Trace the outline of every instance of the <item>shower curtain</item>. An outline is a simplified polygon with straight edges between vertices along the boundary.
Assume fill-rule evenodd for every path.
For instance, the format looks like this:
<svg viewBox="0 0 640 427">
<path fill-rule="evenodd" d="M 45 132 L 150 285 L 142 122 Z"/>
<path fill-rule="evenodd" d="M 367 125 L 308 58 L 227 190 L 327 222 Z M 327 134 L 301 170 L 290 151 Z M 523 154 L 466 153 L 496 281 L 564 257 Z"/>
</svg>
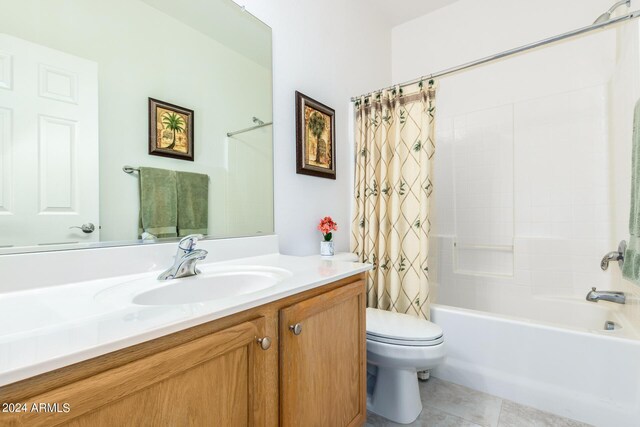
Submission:
<svg viewBox="0 0 640 427">
<path fill-rule="evenodd" d="M 367 306 L 409 314 L 429 319 L 429 274 L 428 267 L 430 216 L 430 198 L 432 191 L 432 164 L 435 148 L 435 89 L 433 81 L 418 84 L 413 92 L 398 88 L 383 91 L 355 102 L 356 132 L 355 203 L 350 249 L 364 262 L 372 263 L 374 267 L 367 276 Z"/>
</svg>

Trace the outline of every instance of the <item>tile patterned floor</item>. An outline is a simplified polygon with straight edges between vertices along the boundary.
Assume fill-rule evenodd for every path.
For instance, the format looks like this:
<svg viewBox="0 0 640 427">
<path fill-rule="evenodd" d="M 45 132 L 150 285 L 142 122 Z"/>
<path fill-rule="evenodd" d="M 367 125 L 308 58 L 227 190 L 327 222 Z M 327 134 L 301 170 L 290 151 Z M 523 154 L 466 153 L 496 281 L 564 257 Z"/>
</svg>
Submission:
<svg viewBox="0 0 640 427">
<path fill-rule="evenodd" d="M 429 381 L 420 383 L 423 410 L 419 418 L 408 426 L 437 427 L 583 427 L 588 427 L 588 425 L 541 411 L 490 395 L 432 377 Z M 368 413 L 366 427 L 390 427 L 403 425 L 394 423 L 372 413 Z"/>
</svg>

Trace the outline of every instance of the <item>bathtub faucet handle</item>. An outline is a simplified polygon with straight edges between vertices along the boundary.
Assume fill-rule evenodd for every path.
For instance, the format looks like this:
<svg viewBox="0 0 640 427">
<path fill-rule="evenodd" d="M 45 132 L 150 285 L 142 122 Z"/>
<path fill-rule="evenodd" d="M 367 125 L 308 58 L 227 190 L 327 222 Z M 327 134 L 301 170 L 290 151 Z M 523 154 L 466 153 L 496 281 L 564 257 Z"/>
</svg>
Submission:
<svg viewBox="0 0 640 427">
<path fill-rule="evenodd" d="M 619 267 L 622 269 L 624 261 L 624 255 L 626 250 L 627 244 L 624 240 L 620 242 L 617 251 L 613 251 L 608 253 L 602 258 L 600 266 L 603 271 L 607 270 L 611 261 L 618 261 Z"/>
</svg>

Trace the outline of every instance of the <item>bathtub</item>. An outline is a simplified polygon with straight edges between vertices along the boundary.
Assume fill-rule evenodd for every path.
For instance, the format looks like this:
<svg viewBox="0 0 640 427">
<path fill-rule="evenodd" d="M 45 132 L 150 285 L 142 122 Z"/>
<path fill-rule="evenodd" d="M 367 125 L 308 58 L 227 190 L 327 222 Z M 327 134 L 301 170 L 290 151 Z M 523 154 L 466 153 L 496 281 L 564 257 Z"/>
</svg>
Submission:
<svg viewBox="0 0 640 427">
<path fill-rule="evenodd" d="M 619 305 L 606 302 L 592 303 L 580 299 L 531 297 L 514 299 L 504 298 L 499 302 L 490 302 L 491 306 L 461 308 L 434 303 L 431 308 L 432 321 L 441 326 L 444 332 L 447 357 L 444 363 L 431 373 L 436 377 L 546 411 L 597 426 L 609 427 L 640 426 L 640 337 L 623 315 Z M 606 321 L 614 321 L 615 329 L 605 330 Z"/>
</svg>

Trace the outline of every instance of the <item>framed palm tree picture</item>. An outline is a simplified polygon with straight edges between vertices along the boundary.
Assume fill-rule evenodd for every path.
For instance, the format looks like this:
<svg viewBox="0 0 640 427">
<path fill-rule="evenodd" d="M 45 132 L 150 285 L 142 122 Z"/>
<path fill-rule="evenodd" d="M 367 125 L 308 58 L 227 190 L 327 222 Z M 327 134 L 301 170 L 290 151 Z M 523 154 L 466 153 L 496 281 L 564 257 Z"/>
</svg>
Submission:
<svg viewBox="0 0 640 427">
<path fill-rule="evenodd" d="M 149 154 L 192 161 L 194 160 L 194 112 L 192 110 L 151 98 L 149 98 Z"/>
<path fill-rule="evenodd" d="M 335 120 L 335 111 L 329 107 L 301 93 L 296 91 L 296 129 L 297 143 L 296 147 L 297 173 L 332 179 L 336 179 Z"/>
</svg>

